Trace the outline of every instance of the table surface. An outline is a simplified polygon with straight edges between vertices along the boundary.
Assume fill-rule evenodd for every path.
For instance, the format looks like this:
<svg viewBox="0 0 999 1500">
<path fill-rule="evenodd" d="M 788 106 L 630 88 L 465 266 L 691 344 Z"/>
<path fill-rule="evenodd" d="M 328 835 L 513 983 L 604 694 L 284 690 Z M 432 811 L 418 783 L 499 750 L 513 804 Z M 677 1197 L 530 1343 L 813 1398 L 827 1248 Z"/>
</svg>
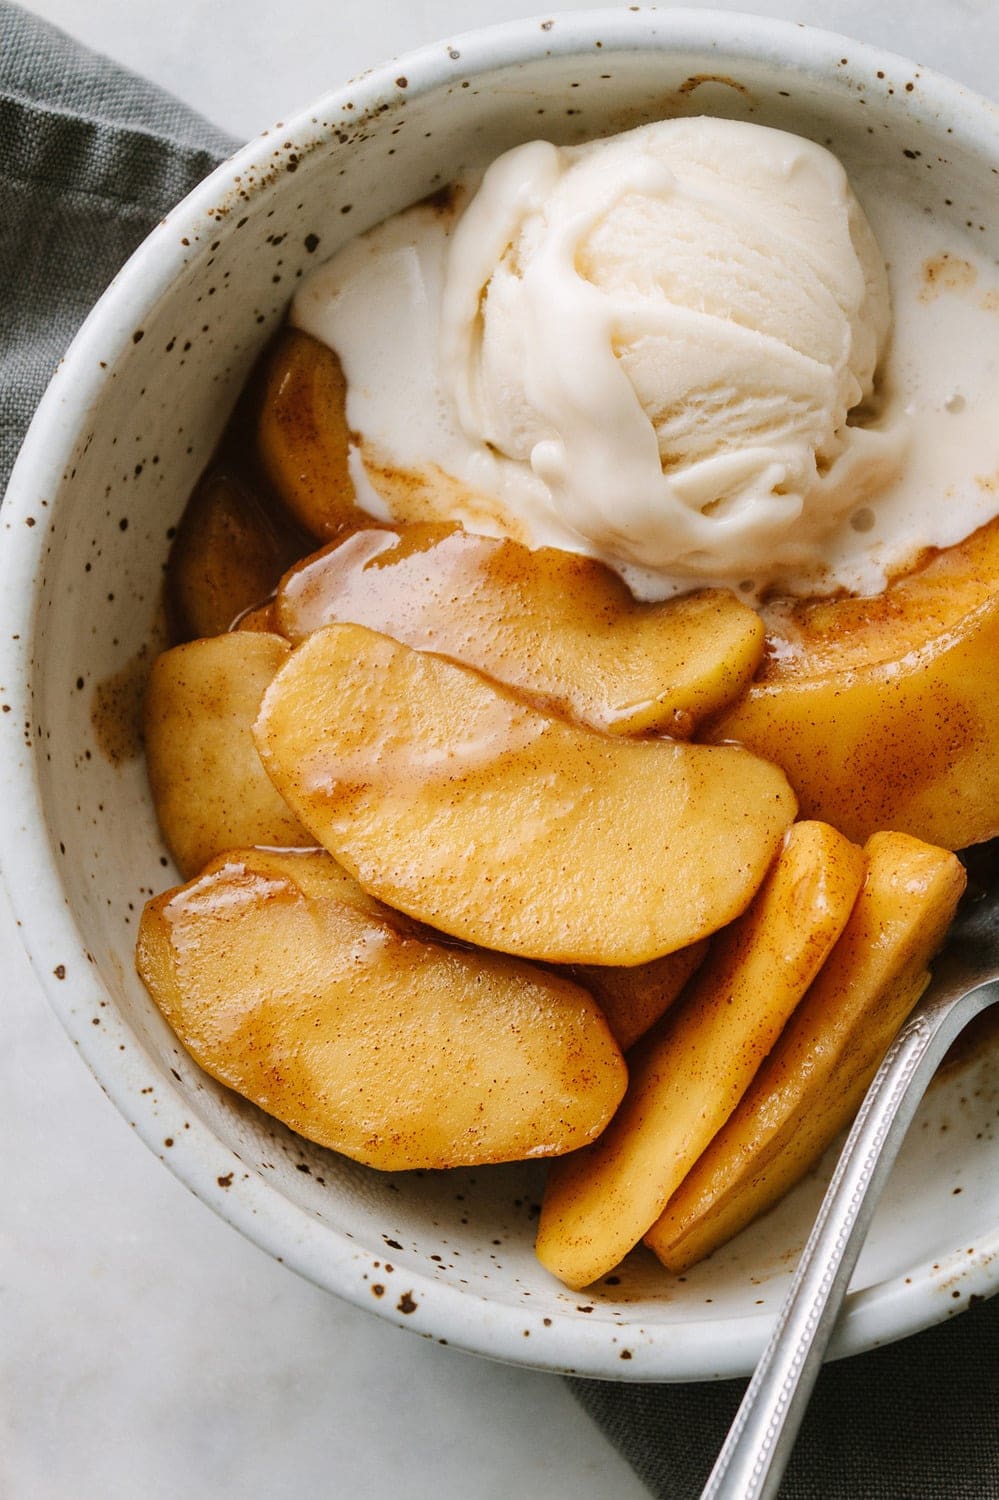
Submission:
<svg viewBox="0 0 999 1500">
<path fill-rule="evenodd" d="M 266 1499 L 319 1493 L 399 1500 L 504 1500 L 509 1493 L 560 1500 L 639 1500 L 647 1493 L 555 1377 L 505 1367 L 427 1344 L 316 1290 L 248 1243 L 187 1193 L 131 1133 L 75 1055 L 28 973 L 6 903 L 0 895 L 0 950 L 7 979 L 5 1045 L 0 1053 L 0 1132 L 8 1149 L 0 1237 L 0 1493 L 8 1500 Z M 538 13 L 538 4 L 485 0 L 298 0 L 282 14 L 267 0 L 30 0 L 26 7 L 163 85 L 237 136 L 248 136 L 386 56 L 484 24 Z M 809 22 L 915 57 L 993 97 L 998 94 L 999 10 L 992 0 L 798 0 L 754 0 L 721 8 Z"/>
</svg>

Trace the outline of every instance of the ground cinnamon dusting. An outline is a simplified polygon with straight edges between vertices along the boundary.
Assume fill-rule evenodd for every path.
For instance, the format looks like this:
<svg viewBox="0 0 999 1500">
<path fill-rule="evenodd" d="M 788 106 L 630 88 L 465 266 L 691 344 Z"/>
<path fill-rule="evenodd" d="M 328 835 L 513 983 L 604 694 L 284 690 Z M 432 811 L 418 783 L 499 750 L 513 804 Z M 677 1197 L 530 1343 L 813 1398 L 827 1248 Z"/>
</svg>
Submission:
<svg viewBox="0 0 999 1500">
<path fill-rule="evenodd" d="M 931 302 L 944 291 L 959 292 L 969 290 L 977 281 L 977 271 L 970 262 L 944 251 L 939 255 L 928 259 L 923 266 L 923 285 L 919 293 L 920 301 Z"/>
<path fill-rule="evenodd" d="M 90 716 L 98 748 L 110 764 L 116 767 L 142 755 L 142 708 L 153 655 L 148 646 L 144 646 L 121 669 L 96 685 L 92 696 Z"/>
</svg>

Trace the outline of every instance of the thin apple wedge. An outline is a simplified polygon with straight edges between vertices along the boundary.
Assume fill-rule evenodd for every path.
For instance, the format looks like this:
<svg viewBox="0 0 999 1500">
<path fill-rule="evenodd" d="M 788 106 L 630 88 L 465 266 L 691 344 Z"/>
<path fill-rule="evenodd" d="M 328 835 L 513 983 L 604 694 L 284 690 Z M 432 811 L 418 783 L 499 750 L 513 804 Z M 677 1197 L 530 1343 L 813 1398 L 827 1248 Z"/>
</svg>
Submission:
<svg viewBox="0 0 999 1500">
<path fill-rule="evenodd" d="M 549 1174 L 535 1248 L 543 1264 L 570 1287 L 583 1287 L 610 1271 L 646 1233 L 698 1157 L 728 1118 L 844 928 L 864 876 L 862 851 L 825 824 L 799 823 L 793 827 L 768 877 L 744 916 L 714 940 L 709 956 L 677 1007 L 629 1054 L 630 1084 L 624 1102 L 600 1140 L 564 1161 Z"/>
<path fill-rule="evenodd" d="M 874 834 L 866 846 L 867 868 L 863 889 L 841 939 L 739 1106 L 676 1191 L 645 1240 L 670 1271 L 681 1272 L 717 1248 L 771 1206 L 805 1174 L 856 1111 L 886 1049 L 929 981 L 928 964 L 942 941 L 966 882 L 962 866 L 954 855 L 902 834 Z"/>
<path fill-rule="evenodd" d="M 658 604 L 640 604 L 614 572 L 596 560 L 548 548 L 532 550 L 517 542 L 475 535 L 449 524 L 417 523 L 406 527 L 358 530 L 296 566 L 283 579 L 276 598 L 276 628 L 295 644 L 317 628 L 338 621 L 364 625 L 417 648 L 451 656 L 581 722 L 621 734 L 662 733 L 689 739 L 699 721 L 737 698 L 749 684 L 763 656 L 763 624 L 758 614 L 726 590 L 704 590 Z"/>
<path fill-rule="evenodd" d="M 379 899 L 456 937 L 496 950 L 556 963 L 637 964 L 696 942 L 740 914 L 756 891 L 795 811 L 783 773 L 737 748 L 612 737 L 550 716 L 471 669 L 354 625 L 330 625 L 297 647 L 266 693 L 254 731 L 261 758 L 279 791 L 307 828 Z"/>
<path fill-rule="evenodd" d="M 264 470 L 287 509 L 318 540 L 328 540 L 347 524 L 370 523 L 372 518 L 358 508 L 348 468 L 349 437 L 345 412 L 346 385 L 338 357 L 330 348 L 297 329 L 286 328 L 279 336 L 264 366 L 258 423 L 258 448 Z"/>
<path fill-rule="evenodd" d="M 557 976 L 514 959 L 442 945 L 365 895 L 327 854 L 248 850 L 224 854 L 195 880 L 146 904 L 136 949 L 138 971 L 177 1037 L 206 1071 L 303 1135 L 369 1165 L 388 1170 L 473 1165 L 561 1153 L 591 1140 L 606 1124 L 625 1088 L 625 1065 L 596 1005 L 585 991 Z"/>
<path fill-rule="evenodd" d="M 148 775 L 161 830 L 184 878 L 192 876 L 216 855 L 229 848 L 260 844 L 288 847 L 314 846 L 315 841 L 292 813 L 263 769 L 251 732 L 265 689 L 291 650 L 280 636 L 263 632 L 239 631 L 186 643 L 161 654 L 154 662 L 146 694 L 144 729 Z"/>
</svg>

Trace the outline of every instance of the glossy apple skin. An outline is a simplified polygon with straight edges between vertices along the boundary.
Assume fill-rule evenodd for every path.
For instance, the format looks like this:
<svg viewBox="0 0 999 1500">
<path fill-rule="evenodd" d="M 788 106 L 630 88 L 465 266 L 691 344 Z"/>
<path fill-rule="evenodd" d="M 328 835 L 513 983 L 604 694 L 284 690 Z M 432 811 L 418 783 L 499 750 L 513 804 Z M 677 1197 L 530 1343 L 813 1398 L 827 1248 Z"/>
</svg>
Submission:
<svg viewBox="0 0 999 1500">
<path fill-rule="evenodd" d="M 661 733 L 687 739 L 702 719 L 717 712 L 744 692 L 763 657 L 763 626 L 758 614 L 725 589 L 703 590 L 659 604 L 640 604 L 613 571 L 594 559 L 550 548 L 530 549 L 515 541 L 477 535 L 452 524 L 416 522 L 403 527 L 360 528 L 296 566 L 283 578 L 275 600 L 275 627 L 296 645 L 315 629 L 336 621 L 364 625 L 420 649 L 449 655 L 579 721 L 619 734 Z"/>
</svg>

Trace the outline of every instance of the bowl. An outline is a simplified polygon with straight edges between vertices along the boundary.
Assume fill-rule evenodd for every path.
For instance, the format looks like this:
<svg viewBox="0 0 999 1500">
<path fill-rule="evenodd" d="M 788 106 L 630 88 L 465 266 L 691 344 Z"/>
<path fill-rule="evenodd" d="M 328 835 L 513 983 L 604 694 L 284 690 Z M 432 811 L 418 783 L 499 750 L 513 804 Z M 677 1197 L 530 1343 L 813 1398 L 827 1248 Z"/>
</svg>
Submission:
<svg viewBox="0 0 999 1500">
<path fill-rule="evenodd" d="M 176 881 L 156 826 L 134 724 L 138 685 L 159 634 L 162 574 L 172 531 L 259 349 L 276 327 L 299 278 L 351 236 L 445 183 L 459 168 L 540 133 L 568 143 L 672 114 L 717 113 L 792 129 L 832 146 L 870 206 L 886 182 L 947 227 L 980 226 L 980 242 L 999 254 L 994 185 L 999 163 L 999 120 L 992 106 L 909 62 L 815 30 L 735 14 L 631 9 L 522 20 L 424 49 L 363 76 L 245 147 L 174 210 L 139 249 L 85 323 L 42 402 L 15 470 L 4 509 L 0 646 L 4 877 L 35 972 L 65 1028 L 110 1097 L 152 1150 L 203 1200 L 259 1245 L 317 1284 L 427 1338 L 523 1365 L 628 1380 L 685 1380 L 747 1374 L 762 1349 L 829 1171 L 827 1162 L 775 1210 L 685 1277 L 670 1278 L 642 1250 L 584 1295 L 567 1291 L 542 1270 L 531 1250 L 542 1176 L 532 1165 L 439 1173 L 378 1174 L 307 1143 L 200 1073 L 164 1024 L 133 970 L 133 942 L 143 900 Z M 999 1286 L 999 1147 L 992 1134 L 997 1098 L 982 1051 L 935 1084 L 911 1134 L 865 1248 L 832 1353 L 848 1355 L 939 1321 Z"/>
</svg>

